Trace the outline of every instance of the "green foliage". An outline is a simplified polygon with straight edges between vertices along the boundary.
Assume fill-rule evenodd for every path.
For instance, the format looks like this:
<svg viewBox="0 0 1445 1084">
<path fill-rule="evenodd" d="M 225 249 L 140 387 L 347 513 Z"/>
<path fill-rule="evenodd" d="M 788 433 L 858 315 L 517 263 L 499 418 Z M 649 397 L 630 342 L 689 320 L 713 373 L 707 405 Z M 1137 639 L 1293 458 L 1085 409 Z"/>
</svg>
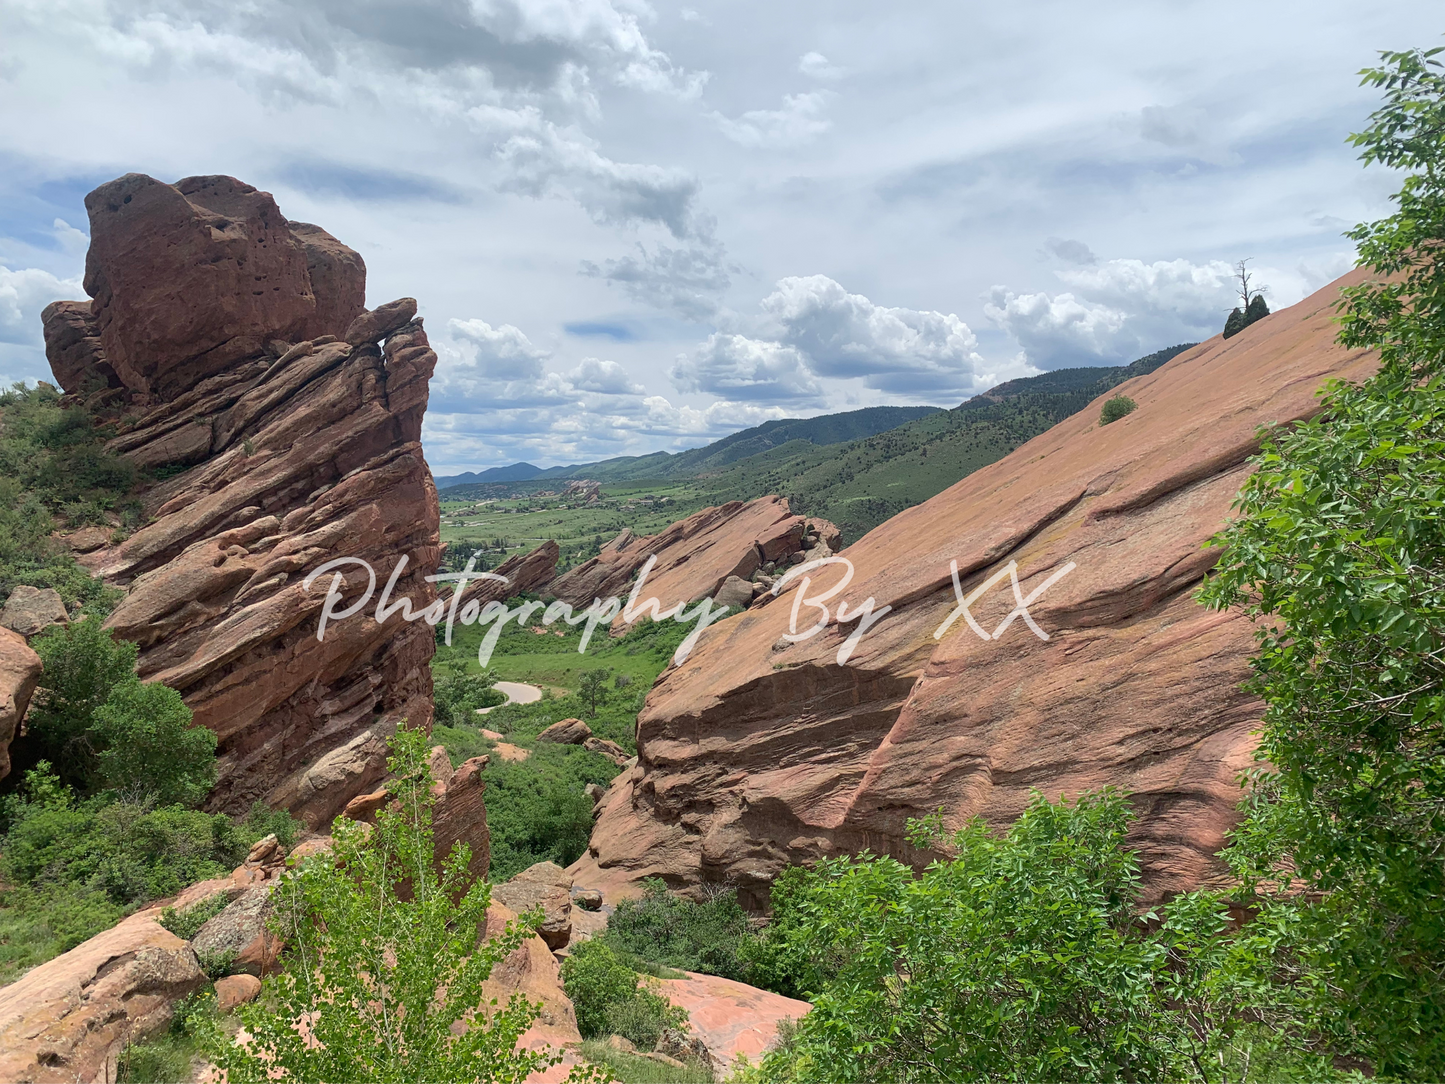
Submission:
<svg viewBox="0 0 1445 1084">
<path fill-rule="evenodd" d="M 1105 401 L 1100 414 L 1100 425 L 1107 425 L 1131 413 L 1138 408 L 1135 401 L 1124 395 L 1118 394 Z"/>
<path fill-rule="evenodd" d="M 1262 294 L 1253 294 L 1246 308 L 1235 307 L 1227 317 L 1222 336 L 1225 339 L 1231 338 L 1248 326 L 1270 314 L 1270 310 Z"/>
<path fill-rule="evenodd" d="M 50 537 L 60 514 L 71 527 L 103 522 L 109 513 L 132 525 L 139 521 L 139 503 L 129 495 L 137 476 L 131 463 L 103 451 L 106 430 L 95 428 L 93 419 L 80 409 L 63 410 L 54 389 L 17 385 L 0 395 L 0 600 L 17 584 L 57 588 L 68 605 L 80 602 L 104 611 L 120 593 L 106 587 L 77 564 L 67 548 Z"/>
<path fill-rule="evenodd" d="M 700 904 L 669 893 L 662 879 L 645 880 L 641 899 L 621 901 L 609 921 L 604 940 L 612 948 L 670 968 L 702 972 L 743 981 L 753 982 L 742 955 L 751 936 L 750 922 L 736 899 L 736 890 L 721 890 Z"/>
<path fill-rule="evenodd" d="M 279 844 L 288 851 L 294 845 L 305 827 L 304 823 L 292 817 L 286 810 L 269 808 L 264 802 L 257 800 L 252 805 L 240 827 L 249 845 L 269 835 L 275 835 Z"/>
<path fill-rule="evenodd" d="M 628 1084 L 712 1084 L 714 1078 L 710 1069 L 696 1062 L 689 1063 L 682 1070 L 641 1056 L 616 1051 L 600 1040 L 586 1040 L 582 1045 L 581 1053 L 585 1060 L 604 1069 L 616 1080 Z"/>
<path fill-rule="evenodd" d="M 311 860 L 281 882 L 275 893 L 275 929 L 286 941 L 281 973 L 271 981 L 271 998 L 243 1006 L 237 1014 L 251 1038 L 245 1048 L 214 1033 L 208 1051 L 233 1084 L 266 1081 L 279 1070 L 296 1080 L 432 1080 L 518 1082 L 559 1059 L 553 1053 L 516 1050 L 517 1041 L 539 1009 L 517 993 L 503 1007 L 485 997 L 482 989 L 494 966 L 520 945 L 528 930 L 515 922 L 496 938 L 478 943 L 490 898 L 490 886 L 467 876 L 468 848 L 458 842 L 436 872 L 431 817 L 435 801 L 427 768 L 428 737 L 422 731 L 403 728 L 394 736 L 389 764 L 398 808 L 382 807 L 372 827 L 338 818 L 333 827 L 334 852 L 323 860 Z M 305 1018 L 310 1042 L 299 1033 L 295 1022 Z"/>
<path fill-rule="evenodd" d="M 606 669 L 589 670 L 582 675 L 577 692 L 579 698 L 587 705 L 589 717 L 595 717 L 599 708 L 606 700 L 608 695 L 607 682 L 610 671 Z"/>
<path fill-rule="evenodd" d="M 497 677 L 495 671 L 489 670 L 482 673 L 444 673 L 434 679 L 434 722 L 445 726 L 460 725 L 475 721 L 475 709 L 493 707 L 506 702 L 506 696 L 493 687 Z"/>
<path fill-rule="evenodd" d="M 217 1006 L 214 994 L 208 990 L 188 996 L 176 1005 L 170 1026 L 164 1033 L 140 1043 L 127 1044 L 119 1056 L 116 1069 L 118 1084 L 168 1084 L 193 1079 L 193 1059 L 201 1055 L 203 1039 L 216 1029 Z"/>
<path fill-rule="evenodd" d="M 815 1005 L 798 1026 L 795 1042 L 764 1060 L 761 1079 L 809 1081 L 1058 1080 L 1249 1080 L 1254 1038 L 1235 1025 L 1252 988 L 1251 948 L 1223 938 L 1229 916 L 1222 901 L 1204 892 L 1183 897 L 1163 915 L 1141 912 L 1136 857 L 1122 846 L 1131 812 L 1120 793 L 1107 791 L 1052 805 L 1037 794 L 1017 822 L 1000 838 L 975 819 L 953 837 L 954 858 L 933 863 L 920 877 L 892 858 L 844 857 L 793 875 L 774 903 L 778 913 L 768 946 L 784 959 L 800 962 Z M 1287 1028 L 1269 1035 L 1273 1063 L 1324 1080 L 1330 1069 L 1303 1053 Z"/>
<path fill-rule="evenodd" d="M 1383 366 L 1358 386 L 1337 382 L 1327 388 L 1324 416 L 1269 439 L 1236 505 L 1241 515 L 1217 540 L 1228 551 L 1202 597 L 1213 606 L 1239 606 L 1259 623 L 1252 687 L 1267 704 L 1258 755 L 1271 766 L 1253 773 L 1246 818 L 1228 855 L 1238 874 L 1261 895 L 1262 921 L 1284 931 L 1277 957 L 1294 982 L 1311 1022 L 1340 1051 L 1369 1059 L 1383 1074 L 1408 1079 L 1439 1079 L 1445 1072 L 1445 653 L 1445 393 L 1440 374 L 1445 348 L 1445 181 L 1441 167 L 1445 90 L 1436 51 L 1384 54 L 1384 67 L 1365 73 L 1365 82 L 1388 92 L 1369 129 L 1353 138 L 1364 159 L 1407 171 L 1396 216 L 1352 230 L 1363 263 L 1393 279 L 1349 288 L 1342 299 L 1341 343 L 1378 350 Z"/>
<path fill-rule="evenodd" d="M 99 781 L 98 753 L 92 731 L 95 713 L 118 685 L 135 680 L 136 644 L 114 639 L 98 617 L 91 617 L 63 626 L 52 627 L 31 641 L 44 666 L 36 694 L 27 717 L 27 729 L 38 756 L 50 761 L 67 783 L 91 790 Z"/>
<path fill-rule="evenodd" d="M 561 971 L 565 991 L 576 1009 L 579 1029 L 585 1039 L 612 1034 L 622 1035 L 643 1050 L 652 1050 L 666 1028 L 682 1029 L 687 1023 L 687 1011 L 670 1004 L 667 999 L 649 988 L 639 974 L 604 942 L 594 939 L 579 944 L 564 961 Z"/>
<path fill-rule="evenodd" d="M 180 911 L 170 906 L 163 908 L 159 922 L 161 926 L 182 939 L 188 941 L 193 939 L 205 923 L 225 909 L 229 902 L 229 897 L 223 891 Z"/>
<path fill-rule="evenodd" d="M 534 746 L 527 761 L 511 762 L 494 757 L 483 771 L 491 846 L 491 880 L 501 882 L 538 861 L 549 860 L 565 867 L 578 859 L 585 850 L 591 833 L 593 803 L 583 791 L 588 782 L 605 786 L 618 769 L 606 758 L 575 746 L 560 746 L 545 743 Z"/>
<path fill-rule="evenodd" d="M 214 784 L 216 736 L 208 727 L 192 726 L 192 715 L 178 692 L 163 685 L 126 681 L 116 686 L 94 715 L 93 732 L 101 749 L 98 759 L 100 780 L 108 787 L 125 796 L 149 796 L 162 805 L 198 806 Z"/>
</svg>

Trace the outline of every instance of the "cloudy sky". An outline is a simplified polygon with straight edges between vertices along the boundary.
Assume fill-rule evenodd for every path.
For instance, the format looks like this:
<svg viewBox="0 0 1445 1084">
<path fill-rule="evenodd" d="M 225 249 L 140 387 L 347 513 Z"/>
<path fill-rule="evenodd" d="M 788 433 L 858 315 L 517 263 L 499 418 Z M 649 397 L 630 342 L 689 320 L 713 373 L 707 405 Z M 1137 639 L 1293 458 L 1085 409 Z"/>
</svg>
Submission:
<svg viewBox="0 0 1445 1084">
<path fill-rule="evenodd" d="M 365 256 L 371 304 L 416 295 L 441 358 L 425 432 L 429 459 L 440 474 L 526 459 L 542 465 L 693 446 L 757 421 L 889 403 L 952 404 L 1003 379 L 1063 366 L 1112 364 L 1216 332 L 1232 304 L 1228 265 L 1248 256 L 1275 307 L 1294 302 L 1351 266 L 1344 228 L 1388 211 L 1389 173 L 1362 170 L 1345 141 L 1376 103 L 1354 74 L 1382 49 L 1438 44 L 1445 25 L 1435 0 L 1273 2 L 1238 7 L 1182 0 L 1111 4 L 740 0 L 679 6 L 615 0 L 0 0 L 0 379 L 46 378 L 38 312 L 50 299 L 79 296 L 87 224 L 81 198 L 98 183 L 132 170 L 169 180 L 226 172 L 272 192 L 289 218 L 318 222 Z"/>
</svg>

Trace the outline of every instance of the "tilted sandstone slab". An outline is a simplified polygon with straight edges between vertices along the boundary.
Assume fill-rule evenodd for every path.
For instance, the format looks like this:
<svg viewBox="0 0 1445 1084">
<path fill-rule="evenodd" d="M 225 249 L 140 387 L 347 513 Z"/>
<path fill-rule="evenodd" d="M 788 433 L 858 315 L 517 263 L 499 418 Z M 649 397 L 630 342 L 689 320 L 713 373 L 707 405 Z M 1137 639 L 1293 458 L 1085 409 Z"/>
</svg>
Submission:
<svg viewBox="0 0 1445 1084">
<path fill-rule="evenodd" d="M 700 1039 L 717 1073 L 726 1075 L 741 1054 L 755 1065 L 776 1040 L 782 1020 L 798 1021 L 811 1010 L 812 1004 L 717 976 L 684 972 L 685 978 L 659 980 L 655 988 L 673 1004 L 689 1012 L 688 1030 Z"/>
<path fill-rule="evenodd" d="M 359 256 L 318 227 L 286 222 L 269 195 L 228 177 L 192 178 L 171 186 L 134 173 L 102 186 L 86 198 L 93 230 L 86 281 L 101 347 L 89 352 L 94 365 L 102 357 L 125 384 L 111 451 L 169 475 L 141 495 L 150 520 L 122 543 L 94 548 L 82 560 L 110 583 L 128 589 L 107 626 L 140 646 L 139 673 L 180 690 L 198 721 L 218 734 L 219 778 L 208 807 L 235 813 L 259 798 L 320 827 L 384 776 L 387 739 L 403 719 L 430 725 L 432 629 L 399 613 L 378 624 L 373 614 L 392 572 L 407 561 L 389 597 L 410 599 L 417 614 L 436 593 L 426 580 L 439 555 L 437 497 L 418 441 L 435 357 L 410 297 L 363 313 L 364 267 Z M 333 576 L 303 585 L 310 570 L 345 557 L 341 592 L 349 604 L 367 589 L 366 561 L 376 576 L 371 602 L 353 617 L 331 623 L 318 640 L 318 618 Z M 71 364 L 83 352 L 73 312 L 64 309 L 47 321 L 48 353 Z M 85 374 L 66 373 L 69 381 L 95 385 Z"/>
<path fill-rule="evenodd" d="M 28 1084 L 114 1081 L 117 1056 L 127 1043 L 138 1042 L 162 1030 L 170 1022 L 174 1002 L 208 982 L 188 944 L 145 915 L 136 915 L 34 969 L 0 991 L 0 1080 Z"/>
<path fill-rule="evenodd" d="M 1253 626 L 1238 614 L 1206 611 L 1191 596 L 1219 552 L 1201 547 L 1223 525 L 1258 444 L 1257 427 L 1301 419 L 1318 411 L 1316 392 L 1328 377 L 1359 378 L 1373 369 L 1373 357 L 1334 345 L 1336 284 L 1224 341 L 1217 337 L 1117 389 L 1139 403 L 1136 412 L 1101 428 L 1100 401 L 934 498 L 889 520 L 843 552 L 855 571 L 849 585 L 826 605 L 891 607 L 840 666 L 836 656 L 858 618 L 795 643 L 787 640 L 794 600 L 788 590 L 712 627 L 683 666 L 666 671 L 649 695 L 638 723 L 639 763 L 615 782 L 602 801 L 589 852 L 571 869 L 578 881 L 623 896 L 654 875 L 681 889 L 733 881 L 746 905 L 764 908 L 770 881 L 785 865 L 865 848 L 924 863 L 905 838 L 906 821 L 941 808 L 950 829 L 977 814 L 1000 826 L 1018 817 L 1035 788 L 1052 799 L 1107 785 L 1128 788 L 1138 815 L 1131 834 L 1152 895 L 1187 888 L 1211 877 L 1241 794 L 1235 777 L 1250 761 L 1261 706 L 1243 690 Z M 1016 603 L 1007 574 L 1013 561 L 1024 598 L 1071 563 L 1075 566 L 1033 603 L 1030 613 L 1050 639 L 1038 639 L 1019 616 L 992 638 Z M 949 564 L 955 561 L 965 594 L 1003 575 L 971 608 L 983 639 L 960 616 L 938 640 L 934 635 L 957 605 Z M 843 567 L 814 571 L 813 597 L 839 581 Z M 818 611 L 803 606 L 797 632 L 813 625 Z"/>
<path fill-rule="evenodd" d="M 24 637 L 8 628 L 0 627 L 0 779 L 8 775 L 11 767 L 9 748 L 27 709 L 42 671 L 42 663 L 36 652 L 29 648 Z"/>
<path fill-rule="evenodd" d="M 785 497 L 767 496 L 747 502 L 736 501 L 697 512 L 653 536 L 637 537 L 626 530 L 601 550 L 599 555 L 556 578 L 547 591 L 574 606 L 586 606 L 596 599 L 627 598 L 633 586 L 633 578 L 651 556 L 657 559 L 646 580 L 638 602 L 655 597 L 664 613 L 679 604 L 713 597 L 731 575 L 746 581 L 765 561 L 781 559 L 801 548 L 806 518 L 792 514 Z"/>
</svg>

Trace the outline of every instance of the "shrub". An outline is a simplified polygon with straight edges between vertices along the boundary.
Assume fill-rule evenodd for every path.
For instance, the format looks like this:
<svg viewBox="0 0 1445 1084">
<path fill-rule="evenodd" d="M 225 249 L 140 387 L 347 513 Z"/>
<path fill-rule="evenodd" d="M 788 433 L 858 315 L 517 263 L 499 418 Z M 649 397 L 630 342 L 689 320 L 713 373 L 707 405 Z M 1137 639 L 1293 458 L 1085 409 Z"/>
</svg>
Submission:
<svg viewBox="0 0 1445 1084">
<path fill-rule="evenodd" d="M 1229 916 L 1222 900 L 1204 892 L 1181 897 L 1162 916 L 1139 908 L 1139 865 L 1122 844 L 1131 814 L 1122 794 L 1108 791 L 1053 805 L 1036 794 L 1019 820 L 1001 837 L 975 819 L 946 843 L 927 825 L 914 833 L 917 845 L 957 850 L 954 858 L 932 864 L 920 877 L 898 861 L 866 855 L 828 860 L 800 874 L 774 906 L 783 910 L 780 939 L 787 953 L 821 979 L 812 1010 L 799 1024 L 793 1045 L 764 1059 L 762 1080 L 834 1081 L 1214 1079 L 1199 1066 L 1217 1066 L 1219 1078 L 1238 1079 L 1263 1060 L 1253 1048 L 1241 1052 L 1239 1020 L 1259 977 L 1249 968 L 1262 946 L 1225 939 Z M 1332 1075 L 1327 1064 L 1302 1054 L 1296 1033 L 1284 1027 L 1261 1041 L 1275 1061 L 1321 1080 Z M 1249 1011 L 1262 1015 L 1275 1007 L 1259 1001 Z"/>
<path fill-rule="evenodd" d="M 27 726 L 38 755 L 51 763 L 63 781 L 89 792 L 99 780 L 98 745 L 91 731 L 94 714 L 118 684 L 135 680 L 136 644 L 115 640 L 97 617 L 89 617 L 65 626 L 53 627 L 31 641 L 44 666 L 35 699 L 27 715 Z"/>
<path fill-rule="evenodd" d="M 735 890 L 721 890 L 705 902 L 697 903 L 672 894 L 661 879 L 646 880 L 642 898 L 622 901 L 611 916 L 604 938 L 610 947 L 668 967 L 712 974 L 748 982 L 748 964 L 739 956 L 751 930 L 747 916 L 737 902 Z"/>
<path fill-rule="evenodd" d="M 336 818 L 332 855 L 305 863 L 276 888 L 273 927 L 286 941 L 281 971 L 270 983 L 271 997 L 241 1007 L 237 1015 L 251 1038 L 244 1048 L 214 1030 L 208 1040 L 209 1054 L 233 1084 L 268 1081 L 279 1073 L 295 1080 L 384 1080 L 517 1081 L 560 1060 L 555 1054 L 517 1049 L 517 1042 L 538 1011 L 519 994 L 483 1013 L 476 1009 L 489 1004 L 482 987 L 495 965 L 519 947 L 528 931 L 516 923 L 496 938 L 478 943 L 477 930 L 485 924 L 491 888 L 468 877 L 469 848 L 457 842 L 437 873 L 431 819 L 435 800 L 427 768 L 428 736 L 405 727 L 394 735 L 388 768 L 396 781 L 389 786 L 399 808 L 382 807 L 371 826 Z M 304 1038 L 295 1025 L 302 1018 L 310 1021 Z"/>
<path fill-rule="evenodd" d="M 185 941 L 193 940 L 204 924 L 225 909 L 230 901 L 226 893 L 221 892 L 179 911 L 174 907 L 164 907 L 158 924 Z"/>
<path fill-rule="evenodd" d="M 594 1038 L 610 1034 L 619 1034 L 644 1050 L 652 1050 L 666 1028 L 685 1028 L 688 1013 L 647 987 L 639 974 L 633 970 L 604 942 L 594 939 L 579 944 L 564 962 L 561 971 L 565 990 L 577 1014 L 579 1029 L 584 1038 Z"/>
<path fill-rule="evenodd" d="M 451 726 L 476 722 L 475 709 L 493 707 L 506 703 L 506 695 L 492 687 L 496 679 L 496 672 L 489 670 L 482 674 L 452 673 L 434 679 L 434 720 L 437 724 Z"/>
<path fill-rule="evenodd" d="M 95 712 L 92 731 L 101 750 L 98 757 L 98 777 L 108 787 L 127 797 L 151 796 L 158 804 L 198 806 L 215 782 L 216 735 L 209 728 L 192 725 L 192 714 L 176 691 L 160 684 L 146 684 L 132 680 L 119 683 Z"/>
<path fill-rule="evenodd" d="M 1100 421 L 1101 425 L 1107 425 L 1133 412 L 1137 407 L 1135 401 L 1122 394 L 1117 394 L 1105 402 L 1101 410 Z"/>
</svg>

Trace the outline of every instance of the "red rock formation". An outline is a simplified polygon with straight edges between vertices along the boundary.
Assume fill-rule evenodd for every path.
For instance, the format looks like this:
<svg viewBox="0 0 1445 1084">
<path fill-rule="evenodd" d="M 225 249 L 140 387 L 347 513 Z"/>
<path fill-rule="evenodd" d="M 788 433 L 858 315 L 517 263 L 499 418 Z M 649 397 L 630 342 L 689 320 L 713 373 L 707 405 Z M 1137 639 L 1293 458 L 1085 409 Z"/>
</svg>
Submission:
<svg viewBox="0 0 1445 1084">
<path fill-rule="evenodd" d="M 724 1075 L 732 1068 L 739 1055 L 746 1056 L 754 1066 L 776 1040 L 780 1022 L 786 1019 L 796 1022 L 811 1010 L 811 1004 L 717 976 L 686 972 L 684 978 L 659 980 L 656 987 L 671 1003 L 688 1011 L 688 1029 L 700 1039 L 717 1075 Z"/>
<path fill-rule="evenodd" d="M 481 775 L 489 760 L 487 756 L 472 757 L 454 770 L 444 747 L 437 746 L 432 750 L 431 769 L 437 802 L 433 812 L 433 830 L 434 850 L 438 861 L 444 860 L 456 842 L 465 843 L 470 850 L 469 874 L 479 879 L 487 877 L 490 859 L 490 839 L 484 799 L 485 785 Z"/>
<path fill-rule="evenodd" d="M 8 628 L 0 627 L 0 778 L 4 778 L 10 771 L 9 747 L 29 704 L 42 670 L 40 657 L 28 647 L 24 637 Z"/>
<path fill-rule="evenodd" d="M 904 840 L 905 821 L 942 807 L 950 827 L 978 814 L 998 825 L 1015 819 L 1035 788 L 1052 798 L 1110 784 L 1130 790 L 1139 816 L 1131 835 L 1153 894 L 1194 886 L 1211 875 L 1240 797 L 1235 775 L 1249 763 L 1260 706 L 1239 687 L 1247 676 L 1253 629 L 1239 614 L 1208 612 L 1192 596 L 1218 553 L 1201 545 L 1223 525 L 1257 445 L 1257 427 L 1305 418 L 1318 410 L 1317 390 L 1328 377 L 1363 377 L 1373 358 L 1334 345 L 1336 284 L 1224 341 L 1216 337 L 1118 389 L 1139 403 L 1134 414 L 1101 428 L 1100 401 L 925 503 L 897 515 L 843 552 L 856 571 L 841 599 L 891 607 L 841 667 L 836 655 L 858 619 L 794 644 L 785 639 L 793 606 L 788 592 L 713 626 L 684 665 L 666 672 L 650 693 L 638 725 L 639 761 L 605 795 L 589 852 L 572 868 L 578 882 L 625 895 L 649 875 L 679 887 L 734 881 L 749 906 L 764 907 L 769 881 L 786 865 L 864 847 L 921 862 Z M 1030 609 L 1050 640 L 1040 640 L 1018 619 L 996 639 L 981 639 L 961 618 L 938 640 L 934 634 L 956 605 L 949 563 L 956 560 L 965 593 L 1005 574 L 971 609 L 986 634 L 996 630 L 1015 604 L 1005 570 L 1015 561 L 1024 596 L 1074 564 Z M 836 566 L 818 571 L 814 596 L 843 575 Z M 811 627 L 818 611 L 803 608 L 798 631 Z"/>
<path fill-rule="evenodd" d="M 187 942 L 163 929 L 152 917 L 140 913 L 33 970 L 0 991 L 0 1080 L 41 1084 L 116 1080 L 116 1058 L 127 1043 L 140 1041 L 162 1030 L 170 1022 L 174 1002 L 203 986 L 207 980 Z"/>
<path fill-rule="evenodd" d="M 93 232 L 85 279 L 103 351 L 90 351 L 90 364 L 103 357 L 124 384 L 128 404 L 110 448 L 142 466 L 179 470 L 142 496 L 151 520 L 120 545 L 97 548 L 82 559 L 109 582 L 129 589 L 107 625 L 140 646 L 139 673 L 180 690 L 199 722 L 219 735 L 219 780 L 209 807 L 238 812 L 258 798 L 290 810 L 314 827 L 324 824 L 385 774 L 385 741 L 401 720 L 430 725 L 432 629 L 423 622 L 373 621 L 374 607 L 400 558 L 409 561 L 390 597 L 413 599 L 418 611 L 434 593 L 423 577 L 435 568 L 439 551 L 437 497 L 418 441 L 435 357 L 409 298 L 363 313 L 364 267 L 359 256 L 317 227 L 286 222 L 270 195 L 227 177 L 192 178 L 171 186 L 131 173 L 86 197 Z M 306 573 L 342 556 L 365 559 L 378 575 L 375 594 L 363 613 L 331 624 L 318 642 L 317 621 L 331 576 L 305 589 Z M 73 309 L 61 309 L 46 324 L 49 356 L 75 358 Z M 366 587 L 365 571 L 344 568 L 348 602 Z"/>
<path fill-rule="evenodd" d="M 729 575 L 748 580 L 765 562 L 781 560 L 802 548 L 806 518 L 791 514 L 786 497 L 768 496 L 745 502 L 733 502 L 699 511 L 652 536 L 636 537 L 626 530 L 601 550 L 597 556 L 558 577 L 548 586 L 548 592 L 576 607 L 586 606 L 597 598 L 628 597 L 634 575 L 652 555 L 657 557 L 639 600 L 656 597 L 665 611 L 678 604 L 715 596 Z"/>
</svg>

